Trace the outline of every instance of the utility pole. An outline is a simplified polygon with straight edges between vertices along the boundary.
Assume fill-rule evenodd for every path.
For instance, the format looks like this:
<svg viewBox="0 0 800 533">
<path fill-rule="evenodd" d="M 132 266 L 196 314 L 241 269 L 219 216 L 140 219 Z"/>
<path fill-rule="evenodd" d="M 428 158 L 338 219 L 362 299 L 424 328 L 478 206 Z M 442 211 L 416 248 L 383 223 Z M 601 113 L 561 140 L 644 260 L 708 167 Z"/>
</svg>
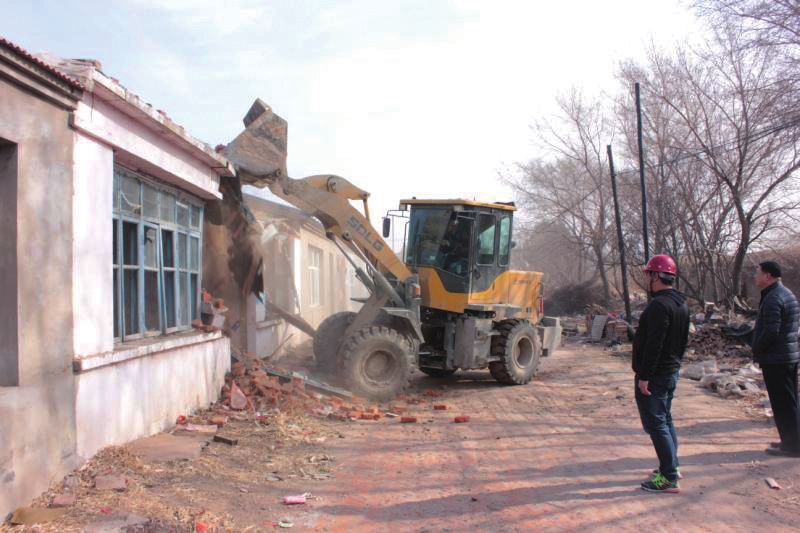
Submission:
<svg viewBox="0 0 800 533">
<path fill-rule="evenodd" d="M 624 240 L 621 223 L 621 218 L 617 190 L 616 176 L 613 162 L 613 158 L 611 145 L 607 145 L 607 151 L 613 195 L 615 217 L 617 230 L 618 244 L 622 279 L 623 295 L 627 322 L 631 323 L 631 313 L 626 261 Z"/>
<path fill-rule="evenodd" d="M 640 86 L 639 82 L 635 82 L 635 101 L 637 117 L 637 133 L 638 145 L 639 165 L 640 183 L 642 199 L 643 246 L 645 263 L 650 260 L 650 250 L 648 232 L 647 197 L 647 191 L 644 166 L 643 131 L 640 91 Z"/>
</svg>

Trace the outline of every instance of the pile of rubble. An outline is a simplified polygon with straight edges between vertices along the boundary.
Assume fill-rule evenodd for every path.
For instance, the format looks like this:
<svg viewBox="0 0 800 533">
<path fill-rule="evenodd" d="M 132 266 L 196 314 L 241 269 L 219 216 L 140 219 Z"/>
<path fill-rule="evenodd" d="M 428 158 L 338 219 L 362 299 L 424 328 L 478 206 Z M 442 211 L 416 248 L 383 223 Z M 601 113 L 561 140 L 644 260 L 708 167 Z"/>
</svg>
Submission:
<svg viewBox="0 0 800 533">
<path fill-rule="evenodd" d="M 248 410 L 254 412 L 258 418 L 259 414 L 278 411 L 295 414 L 313 414 L 323 417 L 340 420 L 380 420 L 385 414 L 378 406 L 367 405 L 349 392 L 312 379 L 301 373 L 273 367 L 253 355 L 246 354 L 240 361 L 233 364 L 222 391 L 221 403 L 232 410 Z"/>
<path fill-rule="evenodd" d="M 743 342 L 741 338 L 731 334 L 732 328 L 727 325 L 707 323 L 694 326 L 694 331 L 690 334 L 686 357 L 686 361 L 696 361 L 713 357 L 717 359 L 726 359 L 743 360 L 751 358 L 751 351 L 749 346 Z"/>
<path fill-rule="evenodd" d="M 687 365 L 680 372 L 681 377 L 698 381 L 700 386 L 708 389 L 726 398 L 759 398 L 763 391 L 760 385 L 762 373 L 751 365 L 742 367 L 720 366 L 714 359 Z"/>
</svg>

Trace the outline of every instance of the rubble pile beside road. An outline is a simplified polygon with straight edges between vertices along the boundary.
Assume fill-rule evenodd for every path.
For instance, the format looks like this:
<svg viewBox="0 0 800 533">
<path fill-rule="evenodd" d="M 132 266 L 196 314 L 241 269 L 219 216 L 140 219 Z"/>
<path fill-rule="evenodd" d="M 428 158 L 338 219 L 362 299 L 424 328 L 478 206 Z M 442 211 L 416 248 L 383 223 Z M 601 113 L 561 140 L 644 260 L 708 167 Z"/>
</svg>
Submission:
<svg viewBox="0 0 800 533">
<path fill-rule="evenodd" d="M 751 354 L 750 348 L 735 338 L 727 334 L 724 326 L 719 324 L 708 323 L 697 325 L 694 332 L 690 334 L 686 357 L 687 362 L 702 360 L 712 357 L 716 359 L 724 359 L 745 360 L 750 358 Z"/>
</svg>

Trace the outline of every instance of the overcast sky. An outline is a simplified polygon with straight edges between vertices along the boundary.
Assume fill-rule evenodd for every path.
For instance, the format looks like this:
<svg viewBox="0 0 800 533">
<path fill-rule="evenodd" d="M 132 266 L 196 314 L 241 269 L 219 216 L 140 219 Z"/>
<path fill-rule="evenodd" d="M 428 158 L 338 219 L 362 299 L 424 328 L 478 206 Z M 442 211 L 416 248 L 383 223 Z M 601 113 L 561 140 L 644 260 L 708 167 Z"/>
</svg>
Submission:
<svg viewBox="0 0 800 533">
<path fill-rule="evenodd" d="M 530 124 L 553 111 L 554 96 L 578 85 L 588 91 L 617 90 L 612 76 L 618 60 L 641 56 L 650 40 L 667 47 L 697 31 L 693 15 L 677 0 L 542 1 L 532 0 L 344 0 L 174 0 L 40 1 L 0 0 L 0 34 L 34 53 L 46 51 L 64 57 L 99 59 L 104 71 L 211 146 L 230 141 L 242 128 L 241 119 L 258 96 L 289 122 L 288 169 L 293 178 L 320 173 L 340 174 L 370 193 L 373 222 L 403 197 L 461 197 L 503 201 L 513 198 L 495 179 L 500 168 L 536 156 Z"/>
</svg>

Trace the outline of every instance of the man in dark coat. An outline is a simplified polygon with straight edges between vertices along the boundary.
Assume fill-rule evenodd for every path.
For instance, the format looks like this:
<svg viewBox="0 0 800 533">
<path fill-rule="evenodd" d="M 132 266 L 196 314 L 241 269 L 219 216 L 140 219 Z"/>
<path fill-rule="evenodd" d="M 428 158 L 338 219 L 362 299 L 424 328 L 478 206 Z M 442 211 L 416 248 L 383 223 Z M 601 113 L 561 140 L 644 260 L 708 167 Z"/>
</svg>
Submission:
<svg viewBox="0 0 800 533">
<path fill-rule="evenodd" d="M 678 373 L 688 344 L 689 312 L 685 297 L 672 287 L 678 271 L 674 260 L 667 255 L 659 254 L 652 257 L 644 270 L 649 291 L 652 298 L 640 318 L 633 342 L 632 368 L 635 374 L 635 397 L 643 428 L 650 437 L 659 461 L 659 467 L 641 486 L 646 492 L 675 493 L 680 492 L 678 480 L 681 476 L 679 472 L 677 435 L 672 418 L 671 407 L 678 380 Z"/>
<path fill-rule="evenodd" d="M 761 290 L 761 300 L 753 334 L 752 349 L 754 360 L 761 368 L 780 439 L 765 450 L 768 454 L 781 456 L 800 457 L 800 438 L 798 402 L 798 364 L 800 357 L 798 350 L 798 326 L 800 319 L 800 307 L 794 294 L 781 283 L 781 268 L 776 261 L 764 261 L 759 264 L 755 271 L 754 282 Z"/>
</svg>

